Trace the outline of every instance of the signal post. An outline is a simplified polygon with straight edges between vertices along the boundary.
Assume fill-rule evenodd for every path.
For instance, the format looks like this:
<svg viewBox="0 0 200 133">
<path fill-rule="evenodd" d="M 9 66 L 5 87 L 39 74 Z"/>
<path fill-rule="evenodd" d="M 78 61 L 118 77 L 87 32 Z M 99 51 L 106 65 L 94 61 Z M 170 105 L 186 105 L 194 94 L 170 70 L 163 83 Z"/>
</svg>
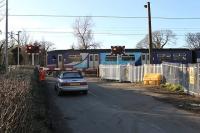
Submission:
<svg viewBox="0 0 200 133">
<path fill-rule="evenodd" d="M 35 65 L 35 55 L 36 55 L 40 53 L 40 45 L 26 45 L 26 50 L 27 54 L 31 55 L 31 65 Z"/>
</svg>

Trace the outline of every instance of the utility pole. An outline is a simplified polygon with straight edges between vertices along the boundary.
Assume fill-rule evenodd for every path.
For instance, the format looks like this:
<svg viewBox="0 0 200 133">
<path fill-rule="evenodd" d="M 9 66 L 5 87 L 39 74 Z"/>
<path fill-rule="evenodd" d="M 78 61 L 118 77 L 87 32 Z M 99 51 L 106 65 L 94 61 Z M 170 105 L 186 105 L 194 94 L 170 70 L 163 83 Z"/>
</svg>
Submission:
<svg viewBox="0 0 200 133">
<path fill-rule="evenodd" d="M 18 44 L 18 49 L 17 62 L 18 67 L 20 65 L 19 61 L 19 57 L 20 53 L 19 55 L 20 51 L 19 52 L 20 44 L 20 32 L 22 31 L 18 31 L 18 33 L 16 35 L 18 36 L 17 40 Z"/>
<path fill-rule="evenodd" d="M 4 59 L 5 57 L 5 62 L 6 74 L 8 71 L 8 0 L 6 0 L 6 28 L 5 33 L 6 31 L 5 36 L 6 41 L 5 44 L 5 56 Z"/>
<path fill-rule="evenodd" d="M 148 2 L 146 3 L 148 4 L 143 6 L 148 9 L 148 34 L 149 32 L 148 36 L 149 35 L 148 39 L 149 45 L 149 63 L 152 64 L 153 63 L 152 56 L 152 35 L 151 20 L 151 11 L 150 2 Z"/>
</svg>

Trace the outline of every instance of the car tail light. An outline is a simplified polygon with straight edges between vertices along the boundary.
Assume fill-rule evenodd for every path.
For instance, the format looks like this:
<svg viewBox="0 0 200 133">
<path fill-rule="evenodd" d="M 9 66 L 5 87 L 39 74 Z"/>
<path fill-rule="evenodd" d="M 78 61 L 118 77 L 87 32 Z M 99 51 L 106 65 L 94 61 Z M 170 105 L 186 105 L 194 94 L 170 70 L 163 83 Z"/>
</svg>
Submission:
<svg viewBox="0 0 200 133">
<path fill-rule="evenodd" d="M 87 85 L 87 82 L 81 82 L 80 85 Z"/>
</svg>

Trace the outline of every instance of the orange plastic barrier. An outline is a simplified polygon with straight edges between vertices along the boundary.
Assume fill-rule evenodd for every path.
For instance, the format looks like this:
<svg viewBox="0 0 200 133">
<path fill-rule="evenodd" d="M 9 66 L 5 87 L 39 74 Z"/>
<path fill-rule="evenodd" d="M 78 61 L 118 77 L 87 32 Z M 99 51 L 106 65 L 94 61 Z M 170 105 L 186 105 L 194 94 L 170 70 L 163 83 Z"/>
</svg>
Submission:
<svg viewBox="0 0 200 133">
<path fill-rule="evenodd" d="M 39 73 L 39 80 L 41 81 L 45 80 L 45 71 L 44 70 L 40 70 Z"/>
<path fill-rule="evenodd" d="M 148 73 L 146 74 L 145 74 L 143 79 L 144 83 L 144 85 L 160 85 L 162 78 L 161 74 L 155 73 Z"/>
</svg>

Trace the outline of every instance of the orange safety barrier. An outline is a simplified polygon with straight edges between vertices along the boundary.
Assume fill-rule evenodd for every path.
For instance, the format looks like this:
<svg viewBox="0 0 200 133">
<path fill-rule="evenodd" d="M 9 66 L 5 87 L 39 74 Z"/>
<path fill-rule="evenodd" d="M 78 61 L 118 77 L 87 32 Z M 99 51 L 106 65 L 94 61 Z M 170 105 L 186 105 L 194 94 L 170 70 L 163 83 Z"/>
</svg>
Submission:
<svg viewBox="0 0 200 133">
<path fill-rule="evenodd" d="M 45 80 L 45 71 L 43 70 L 39 70 L 39 80 L 41 81 Z"/>
<path fill-rule="evenodd" d="M 148 73 L 146 74 L 145 74 L 143 79 L 144 83 L 144 85 L 160 85 L 162 78 L 161 74 L 157 73 Z"/>
</svg>

